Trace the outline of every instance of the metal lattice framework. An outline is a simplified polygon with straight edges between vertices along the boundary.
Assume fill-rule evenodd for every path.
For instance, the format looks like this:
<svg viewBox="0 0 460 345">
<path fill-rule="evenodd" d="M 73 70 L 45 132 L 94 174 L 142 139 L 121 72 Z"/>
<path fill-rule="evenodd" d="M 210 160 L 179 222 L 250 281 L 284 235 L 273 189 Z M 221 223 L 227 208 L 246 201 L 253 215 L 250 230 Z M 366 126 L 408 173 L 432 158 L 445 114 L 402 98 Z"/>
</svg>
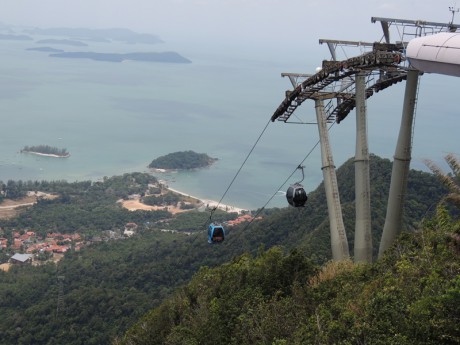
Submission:
<svg viewBox="0 0 460 345">
<path fill-rule="evenodd" d="M 321 70 L 313 75 L 289 73 L 283 73 L 282 76 L 288 76 L 295 89 L 287 91 L 285 98 L 271 117 L 272 122 L 276 120 L 293 123 L 290 118 L 298 107 L 307 99 L 329 99 L 325 107 L 328 122 L 335 122 L 340 123 L 355 107 L 355 91 L 354 78 L 356 74 L 363 71 L 367 72 L 365 97 L 369 98 L 374 94 L 406 79 L 408 67 L 405 60 L 404 52 L 408 41 L 413 38 L 445 31 L 455 32 L 460 28 L 459 24 L 447 23 L 442 23 L 419 20 L 410 20 L 389 18 L 371 17 L 371 23 L 380 22 L 383 32 L 382 43 L 375 43 L 319 39 L 320 44 L 326 43 L 331 53 L 332 61 L 323 61 Z M 363 54 L 340 61 L 336 61 L 336 46 L 353 46 L 371 50 Z M 397 43 L 390 43 L 390 28 L 396 28 Z"/>
<path fill-rule="evenodd" d="M 452 13 L 452 21 L 446 24 L 416 20 L 408 20 L 372 17 L 371 22 L 381 22 L 383 34 L 380 42 L 373 43 L 331 40 L 320 40 L 321 44 L 326 42 L 331 54 L 331 61 L 324 61 L 315 75 L 288 73 L 281 74 L 289 78 L 294 88 L 286 92 L 285 98 L 271 117 L 271 121 L 283 121 L 287 123 L 300 123 L 290 120 L 296 110 L 302 103 L 309 99 L 314 101 L 321 146 L 321 153 L 323 177 L 329 214 L 332 256 L 334 260 L 342 260 L 349 257 L 348 245 L 343 222 L 336 176 L 326 123 L 331 122 L 340 123 L 356 107 L 356 117 L 355 192 L 357 196 L 356 210 L 354 258 L 356 262 L 372 262 L 372 244 L 371 227 L 369 158 L 365 101 L 375 93 L 385 89 L 401 81 L 406 80 L 401 123 L 394 158 L 385 224 L 380 244 L 379 257 L 391 245 L 402 227 L 402 213 L 406 190 L 410 162 L 415 106 L 417 101 L 418 83 L 421 72 L 408 65 L 405 55 L 406 46 L 411 39 L 444 31 L 455 32 L 460 26 L 453 23 L 454 15 L 458 10 L 449 8 Z M 360 48 L 360 55 L 337 62 L 336 47 L 352 46 Z M 390 43 L 390 27 L 397 29 L 398 42 Z"/>
<path fill-rule="evenodd" d="M 383 32 L 385 42 L 390 43 L 390 28 L 392 27 L 396 28 L 401 42 L 406 42 L 408 37 L 409 39 L 422 36 L 431 35 L 436 33 L 448 31 L 451 32 L 456 32 L 460 27 L 460 25 L 453 23 L 453 15 L 451 23 L 443 23 L 420 20 L 413 20 L 389 18 L 377 17 L 372 17 L 371 20 L 372 23 L 380 22 Z"/>
<path fill-rule="evenodd" d="M 341 61 L 324 61 L 321 70 L 314 75 L 308 76 L 291 91 L 286 91 L 286 97 L 271 117 L 272 122 L 276 120 L 287 122 L 296 109 L 305 101 L 309 99 L 328 99 L 330 103 L 326 105 L 327 118 L 329 122 L 337 121 L 339 124 L 355 106 L 355 92 L 354 75 L 363 71 L 367 71 L 366 89 L 365 93 L 367 99 L 375 93 L 385 89 L 405 79 L 407 75 L 407 69 L 404 65 L 403 44 L 390 44 L 374 43 L 370 52 Z"/>
</svg>

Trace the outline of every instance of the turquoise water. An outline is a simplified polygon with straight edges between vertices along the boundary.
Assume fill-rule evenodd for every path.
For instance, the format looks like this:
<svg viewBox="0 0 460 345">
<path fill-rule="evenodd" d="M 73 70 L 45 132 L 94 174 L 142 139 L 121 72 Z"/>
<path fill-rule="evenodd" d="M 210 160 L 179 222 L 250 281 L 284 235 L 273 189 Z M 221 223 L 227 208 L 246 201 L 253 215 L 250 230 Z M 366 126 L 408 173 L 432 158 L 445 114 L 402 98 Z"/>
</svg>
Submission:
<svg viewBox="0 0 460 345">
<path fill-rule="evenodd" d="M 103 177 L 136 171 L 148 171 L 147 166 L 154 158 L 168 153 L 191 149 L 220 159 L 211 167 L 197 171 L 155 175 L 161 179 L 166 179 L 171 187 L 202 198 L 220 200 L 238 170 L 283 97 L 285 90 L 291 87 L 289 81 L 280 77 L 281 72 L 308 72 L 320 63 L 277 52 L 272 55 L 250 50 L 233 54 L 229 51 L 208 52 L 203 47 L 183 46 L 136 46 L 111 43 L 93 43 L 81 50 L 107 52 L 155 51 L 175 50 L 192 60 L 193 64 L 171 64 L 132 62 L 115 63 L 76 59 L 50 58 L 47 53 L 24 50 L 38 45 L 32 42 L 0 41 L 0 112 L 2 120 L 0 143 L 0 180 L 97 180 Z M 257 208 L 265 204 L 319 139 L 316 126 L 277 123 L 270 124 L 222 202 L 240 207 Z M 413 167 L 423 168 L 422 158 L 441 160 L 446 152 L 457 152 L 457 135 L 458 111 L 454 103 L 457 78 L 441 76 L 423 76 L 421 85 L 414 144 Z M 369 119 L 370 151 L 384 157 L 392 158 L 399 126 L 404 85 L 401 84 L 370 99 L 368 103 Z M 348 119 L 330 130 L 335 162 L 337 167 L 354 154 L 354 117 L 350 115 Z M 67 160 L 18 153 L 23 146 L 44 144 L 67 149 L 72 155 Z M 318 147 L 306 162 L 304 186 L 308 190 L 314 189 L 321 182 L 320 153 Z M 306 103 L 296 114 L 306 120 L 314 120 L 314 106 Z M 285 199 L 280 192 L 268 206 L 285 206 Z M 300 180 L 301 174 L 297 173 L 289 182 Z M 61 47 L 67 50 L 76 48 Z"/>
</svg>

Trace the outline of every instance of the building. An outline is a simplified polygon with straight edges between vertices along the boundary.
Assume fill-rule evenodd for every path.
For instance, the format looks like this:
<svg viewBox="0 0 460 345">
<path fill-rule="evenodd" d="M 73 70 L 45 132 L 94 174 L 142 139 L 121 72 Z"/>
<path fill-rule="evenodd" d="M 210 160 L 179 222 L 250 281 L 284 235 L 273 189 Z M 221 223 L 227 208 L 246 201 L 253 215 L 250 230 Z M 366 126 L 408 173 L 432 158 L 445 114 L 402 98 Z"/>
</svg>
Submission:
<svg viewBox="0 0 460 345">
<path fill-rule="evenodd" d="M 32 263 L 32 257 L 34 257 L 30 254 L 23 254 L 15 253 L 10 259 L 10 263 L 15 264 L 23 265 Z"/>
</svg>

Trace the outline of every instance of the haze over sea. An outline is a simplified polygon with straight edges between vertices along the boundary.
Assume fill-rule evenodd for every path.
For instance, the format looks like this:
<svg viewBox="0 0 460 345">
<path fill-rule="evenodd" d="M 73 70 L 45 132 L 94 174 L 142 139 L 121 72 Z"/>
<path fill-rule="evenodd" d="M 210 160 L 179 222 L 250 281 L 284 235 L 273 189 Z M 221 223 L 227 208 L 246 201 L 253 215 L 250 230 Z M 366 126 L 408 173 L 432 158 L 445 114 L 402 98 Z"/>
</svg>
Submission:
<svg viewBox="0 0 460 345">
<path fill-rule="evenodd" d="M 0 44 L 0 69 L 2 77 L 0 84 L 0 108 L 2 119 L 0 142 L 0 181 L 13 180 L 99 180 L 104 177 L 137 171 L 149 171 L 146 166 L 156 157 L 176 151 L 193 150 L 220 159 L 213 166 L 201 170 L 171 174 L 154 174 L 173 188 L 198 197 L 219 201 L 275 110 L 283 99 L 285 90 L 293 88 L 289 81 L 280 77 L 281 72 L 313 73 L 323 58 L 330 58 L 326 47 L 318 46 L 317 42 L 302 42 L 316 51 L 308 56 L 298 56 L 287 47 L 273 47 L 273 54 L 260 54 L 254 46 L 237 52 L 230 49 L 214 51 L 187 41 L 154 45 L 90 42 L 88 47 L 55 47 L 68 50 L 127 53 L 141 51 L 175 51 L 191 60 L 191 64 L 156 63 L 127 61 L 118 63 L 78 59 L 51 58 L 47 53 L 25 49 L 41 46 L 33 41 L 18 41 L 2 40 Z M 240 207 L 253 209 L 262 207 L 279 188 L 286 190 L 289 184 L 281 185 L 319 140 L 316 125 L 296 125 L 276 122 L 270 124 L 222 202 Z M 458 78 L 425 74 L 421 79 L 413 145 L 412 168 L 426 170 L 423 159 L 431 159 L 442 165 L 442 157 L 449 152 L 458 154 Z M 392 160 L 399 128 L 405 82 L 372 96 L 367 102 L 370 152 Z M 353 111 L 341 124 L 333 126 L 330 133 L 336 167 L 355 154 L 355 124 Z M 305 162 L 305 179 L 303 183 L 307 191 L 315 189 L 322 179 L 320 151 L 318 146 Z M 18 153 L 23 146 L 44 144 L 67 149 L 71 155 L 67 160 Z M 306 101 L 295 114 L 305 121 L 315 121 L 314 104 Z M 267 207 L 286 206 L 285 197 L 279 192 Z M 299 171 L 290 179 L 289 183 L 301 180 Z M 33 36 L 37 40 L 50 37 Z"/>
</svg>

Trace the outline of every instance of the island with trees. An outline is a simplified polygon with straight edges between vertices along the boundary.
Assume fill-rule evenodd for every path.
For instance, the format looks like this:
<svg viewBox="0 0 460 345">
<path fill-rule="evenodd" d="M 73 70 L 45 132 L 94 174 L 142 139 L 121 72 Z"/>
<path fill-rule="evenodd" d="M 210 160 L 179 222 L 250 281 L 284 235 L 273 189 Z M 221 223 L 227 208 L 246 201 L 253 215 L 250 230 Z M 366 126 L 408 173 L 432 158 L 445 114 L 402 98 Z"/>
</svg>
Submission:
<svg viewBox="0 0 460 345">
<path fill-rule="evenodd" d="M 24 153 L 29 153 L 46 156 L 53 157 L 62 158 L 66 158 L 70 156 L 70 153 L 64 148 L 60 148 L 54 147 L 47 145 L 38 145 L 36 146 L 26 146 L 19 152 Z"/>
<path fill-rule="evenodd" d="M 213 164 L 218 158 L 213 158 L 204 153 L 197 153 L 193 151 L 189 150 L 190 151 L 183 151 L 171 153 L 157 158 L 152 161 L 149 165 L 149 168 L 169 170 L 186 170 L 207 167 Z"/>
<path fill-rule="evenodd" d="M 42 44 L 51 44 L 68 45 L 78 47 L 83 47 L 88 46 L 88 44 L 76 40 L 62 39 L 43 39 L 45 40 L 40 40 L 35 43 Z"/>
<path fill-rule="evenodd" d="M 65 51 L 61 49 L 59 49 L 48 47 L 37 47 L 35 48 L 29 48 L 25 50 L 32 51 L 46 52 L 51 53 L 61 53 Z"/>
<path fill-rule="evenodd" d="M 0 34 L 0 40 L 7 40 L 26 41 L 32 41 L 33 39 L 32 37 L 25 35 L 7 34 Z"/>
</svg>

